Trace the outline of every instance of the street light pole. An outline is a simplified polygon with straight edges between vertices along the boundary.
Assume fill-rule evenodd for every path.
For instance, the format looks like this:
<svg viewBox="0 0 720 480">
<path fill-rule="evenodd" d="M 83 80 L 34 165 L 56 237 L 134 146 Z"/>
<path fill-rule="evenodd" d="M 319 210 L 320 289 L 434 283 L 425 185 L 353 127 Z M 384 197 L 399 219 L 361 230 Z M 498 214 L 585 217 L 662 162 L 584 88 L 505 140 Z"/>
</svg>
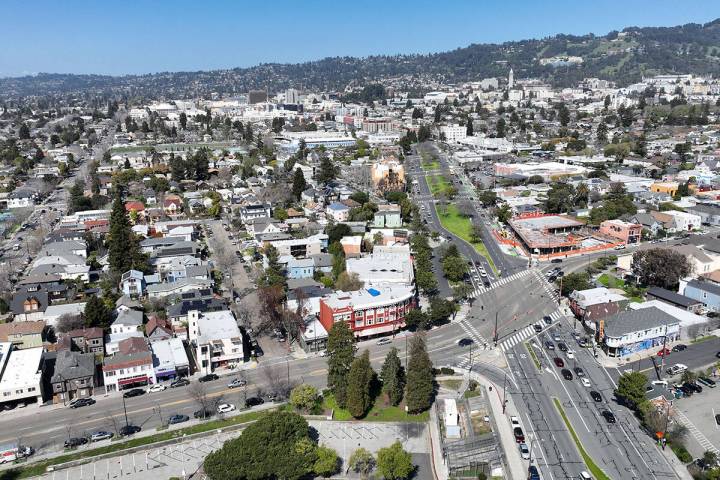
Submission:
<svg viewBox="0 0 720 480">
<path fill-rule="evenodd" d="M 506 406 L 506 394 L 507 380 L 507 376 L 506 372 L 504 376 L 503 393 L 503 398 L 502 413 L 505 414 Z"/>
<path fill-rule="evenodd" d="M 124 415 L 126 424 L 124 425 L 128 426 L 129 425 L 129 421 L 128 421 L 126 405 L 125 398 L 124 394 L 122 395 L 123 403 Z"/>
</svg>

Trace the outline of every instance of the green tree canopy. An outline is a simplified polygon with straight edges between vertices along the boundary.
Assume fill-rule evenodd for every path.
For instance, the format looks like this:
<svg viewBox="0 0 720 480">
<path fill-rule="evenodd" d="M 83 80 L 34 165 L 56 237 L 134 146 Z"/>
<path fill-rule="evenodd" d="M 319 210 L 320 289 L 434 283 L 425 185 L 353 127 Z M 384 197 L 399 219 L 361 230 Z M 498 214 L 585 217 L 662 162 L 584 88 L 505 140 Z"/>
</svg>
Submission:
<svg viewBox="0 0 720 480">
<path fill-rule="evenodd" d="M 377 469 L 384 479 L 389 480 L 398 480 L 407 479 L 414 470 L 411 455 L 403 449 L 398 440 L 389 447 L 380 449 L 377 454 Z"/>
<path fill-rule="evenodd" d="M 300 384 L 291 390 L 290 399 L 290 403 L 297 409 L 308 413 L 316 404 L 318 400 L 318 391 L 316 387 L 308 384 Z"/>
<path fill-rule="evenodd" d="M 432 372 L 432 363 L 427 352 L 425 338 L 423 334 L 415 334 L 410 342 L 410 357 L 408 363 L 406 388 L 405 397 L 408 410 L 412 413 L 417 413 L 428 409 L 431 405 L 434 393 L 434 380 Z"/>
<path fill-rule="evenodd" d="M 670 249 L 656 248 L 646 250 L 633 253 L 633 270 L 638 277 L 641 283 L 646 285 L 657 286 L 668 289 L 672 289 L 678 285 L 680 279 L 689 275 L 692 271 L 692 267 L 685 255 Z"/>
<path fill-rule="evenodd" d="M 348 375 L 352 366 L 356 349 L 353 336 L 349 326 L 346 321 L 338 321 L 333 324 L 328 334 L 327 352 L 328 374 L 327 384 L 333 393 L 339 406 L 343 408 L 346 406 L 348 383 Z"/>
<path fill-rule="evenodd" d="M 382 384 L 382 391 L 387 397 L 389 403 L 393 405 L 398 405 L 402 399 L 405 383 L 405 373 L 399 357 L 397 348 L 393 347 L 386 356 L 381 370 L 380 377 Z"/>
<path fill-rule="evenodd" d="M 646 387 L 648 380 L 644 374 L 639 372 L 630 372 L 622 374 L 618 381 L 618 386 L 615 391 L 615 395 L 631 408 L 635 409 L 646 400 Z"/>
<path fill-rule="evenodd" d="M 369 357 L 369 350 L 365 349 L 361 355 L 354 360 L 351 366 L 348 377 L 347 398 L 347 407 L 352 416 L 359 419 L 364 416 L 370 407 L 371 401 L 371 394 L 370 390 L 374 376 Z"/>
</svg>

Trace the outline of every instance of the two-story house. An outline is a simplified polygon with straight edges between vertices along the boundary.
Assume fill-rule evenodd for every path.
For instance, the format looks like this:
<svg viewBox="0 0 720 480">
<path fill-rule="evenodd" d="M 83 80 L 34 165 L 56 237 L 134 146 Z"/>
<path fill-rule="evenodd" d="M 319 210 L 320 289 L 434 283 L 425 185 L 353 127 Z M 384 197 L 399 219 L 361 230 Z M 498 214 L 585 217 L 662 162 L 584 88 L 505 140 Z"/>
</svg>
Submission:
<svg viewBox="0 0 720 480">
<path fill-rule="evenodd" d="M 195 310 L 188 312 L 188 339 L 195 352 L 198 370 L 203 373 L 207 374 L 220 367 L 244 362 L 244 352 L 242 334 L 237 324 L 237 320 L 231 310 L 225 310 L 202 313 Z"/>
<path fill-rule="evenodd" d="M 94 354 L 68 350 L 58 351 L 55 362 L 54 371 L 50 381 L 52 386 L 53 403 L 66 403 L 78 398 L 84 398 L 92 396 L 95 388 L 98 384 L 98 379 Z"/>
</svg>

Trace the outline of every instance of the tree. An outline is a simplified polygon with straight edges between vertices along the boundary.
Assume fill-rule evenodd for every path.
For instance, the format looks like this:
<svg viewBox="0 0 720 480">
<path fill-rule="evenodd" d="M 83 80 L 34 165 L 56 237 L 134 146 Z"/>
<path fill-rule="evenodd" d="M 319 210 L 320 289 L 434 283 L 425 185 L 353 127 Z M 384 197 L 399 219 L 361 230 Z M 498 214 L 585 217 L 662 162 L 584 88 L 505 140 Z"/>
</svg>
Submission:
<svg viewBox="0 0 720 480">
<path fill-rule="evenodd" d="M 408 363 L 406 390 L 405 394 L 406 404 L 409 412 L 414 413 L 418 413 L 428 409 L 431 405 L 434 392 L 434 381 L 432 371 L 432 363 L 427 352 L 424 334 L 415 334 L 411 340 L 410 345 L 410 357 Z"/>
<path fill-rule="evenodd" d="M 633 270 L 638 277 L 640 282 L 646 285 L 657 286 L 668 289 L 672 289 L 678 284 L 680 279 L 689 275 L 692 271 L 692 266 L 684 255 L 671 249 L 655 248 L 633 253 Z"/>
<path fill-rule="evenodd" d="M 290 399 L 290 403 L 297 409 L 308 413 L 316 404 L 318 399 L 318 390 L 314 386 L 307 384 L 300 384 L 291 390 Z"/>
<path fill-rule="evenodd" d="M 208 476 L 214 480 L 235 480 L 239 479 L 258 480 L 273 478 L 288 480 L 298 480 L 313 471 L 317 457 L 317 447 L 310 438 L 308 422 L 299 415 L 289 412 L 277 411 L 267 414 L 248 426 L 239 437 L 225 442 L 222 448 L 209 454 L 204 461 L 204 469 Z"/>
<path fill-rule="evenodd" d="M 365 349 L 361 355 L 354 360 L 351 366 L 348 377 L 347 398 L 347 407 L 352 416 L 356 418 L 362 418 L 368 410 L 371 402 L 370 390 L 374 376 L 369 357 L 369 350 Z"/>
<path fill-rule="evenodd" d="M 494 213 L 497 218 L 499 222 L 504 223 L 508 222 L 512 216 L 512 210 L 508 204 L 504 203 L 495 209 Z"/>
<path fill-rule="evenodd" d="M 380 449 L 377 454 L 377 469 L 384 479 L 389 480 L 399 480 L 408 478 L 414 470 L 412 462 L 411 454 L 405 451 L 398 440 L 389 447 Z"/>
<path fill-rule="evenodd" d="M 326 184 L 331 181 L 335 179 L 337 175 L 337 169 L 332 160 L 327 155 L 323 155 L 317 175 L 317 180 L 319 183 Z"/>
<path fill-rule="evenodd" d="M 505 137 L 506 129 L 506 122 L 503 117 L 501 117 L 497 120 L 496 127 L 496 136 L 501 138 Z"/>
<path fill-rule="evenodd" d="M 478 193 L 478 199 L 482 202 L 483 206 L 487 207 L 496 205 L 497 199 L 497 195 L 494 191 L 490 190 L 483 190 Z"/>
<path fill-rule="evenodd" d="M 303 172 L 300 168 L 297 168 L 294 173 L 293 179 L 292 192 L 294 197 L 298 200 L 300 200 L 302 192 L 306 190 L 307 184 Z"/>
<path fill-rule="evenodd" d="M 607 133 L 608 131 L 607 126 L 604 121 L 601 121 L 598 125 L 596 131 L 596 139 L 598 143 L 603 144 L 607 143 Z"/>
<path fill-rule="evenodd" d="M 335 283 L 335 289 L 340 290 L 346 292 L 359 290 L 363 287 L 364 283 L 359 279 L 359 275 L 356 273 L 349 274 L 348 272 L 344 271 L 339 274 L 337 279 Z"/>
<path fill-rule="evenodd" d="M 104 302 L 96 295 L 91 295 L 85 305 L 84 313 L 85 325 L 88 327 L 96 327 L 105 328 L 110 324 L 111 314 Z"/>
<path fill-rule="evenodd" d="M 19 138 L 19 139 L 24 140 L 30 139 L 30 132 L 29 128 L 26 123 L 22 123 L 20 126 L 18 134 Z"/>
<path fill-rule="evenodd" d="M 336 401 L 342 409 L 346 406 L 348 383 L 348 377 L 353 361 L 356 350 L 352 333 L 346 321 L 338 321 L 333 324 L 328 335 L 327 349 L 328 377 L 327 383 L 334 395 Z"/>
<path fill-rule="evenodd" d="M 573 272 L 575 273 L 570 273 L 564 276 L 562 280 L 562 289 L 561 294 L 565 296 L 569 295 L 572 292 L 578 290 L 586 290 L 593 287 L 590 281 L 590 275 L 586 272 Z"/>
<path fill-rule="evenodd" d="M 429 316 L 418 308 L 413 308 L 406 314 L 405 319 L 406 326 L 411 329 L 426 329 L 429 325 Z"/>
<path fill-rule="evenodd" d="M 405 382 L 405 373 L 398 355 L 398 350 L 393 346 L 386 356 L 381 370 L 380 377 L 382 384 L 382 391 L 387 397 L 389 403 L 393 405 L 398 405 L 402 399 Z"/>
<path fill-rule="evenodd" d="M 330 448 L 322 446 L 316 448 L 316 460 L 313 467 L 313 471 L 318 475 L 325 477 L 329 477 L 338 472 L 340 468 L 340 459 L 336 451 Z"/>
<path fill-rule="evenodd" d="M 366 478 L 372 471 L 375 467 L 376 463 L 372 454 L 367 450 L 363 448 L 359 448 L 353 452 L 349 459 L 349 467 L 355 472 L 360 474 L 362 478 Z"/>
<path fill-rule="evenodd" d="M 85 326 L 85 321 L 82 315 L 68 314 L 62 314 L 57 320 L 55 324 L 54 329 L 57 333 L 66 333 L 73 330 L 81 328 Z M 87 309 L 87 302 L 86 307 Z"/>
<path fill-rule="evenodd" d="M 620 378 L 619 377 L 617 389 L 615 391 L 615 395 L 626 405 L 630 408 L 635 409 L 644 402 L 646 401 L 646 387 L 648 380 L 644 374 L 639 372 L 630 372 L 622 374 Z"/>
<path fill-rule="evenodd" d="M 463 279 L 464 276 L 468 269 L 468 266 L 465 260 L 459 255 L 449 255 L 444 258 L 442 262 L 443 272 L 447 279 L 453 282 L 457 282 Z"/>
<path fill-rule="evenodd" d="M 466 136 L 471 137 L 474 135 L 473 128 L 473 122 L 472 120 L 468 118 L 466 130 Z"/>
<path fill-rule="evenodd" d="M 187 115 L 183 112 L 181 112 L 179 116 L 179 121 L 180 127 L 184 130 L 186 129 L 187 123 Z"/>
<path fill-rule="evenodd" d="M 118 188 L 115 194 L 110 219 L 108 246 L 108 260 L 111 271 L 118 276 L 131 269 L 135 269 L 143 271 L 147 271 L 147 259 L 140 250 L 139 245 L 132 228 L 123 200 L 123 192 Z"/>
</svg>

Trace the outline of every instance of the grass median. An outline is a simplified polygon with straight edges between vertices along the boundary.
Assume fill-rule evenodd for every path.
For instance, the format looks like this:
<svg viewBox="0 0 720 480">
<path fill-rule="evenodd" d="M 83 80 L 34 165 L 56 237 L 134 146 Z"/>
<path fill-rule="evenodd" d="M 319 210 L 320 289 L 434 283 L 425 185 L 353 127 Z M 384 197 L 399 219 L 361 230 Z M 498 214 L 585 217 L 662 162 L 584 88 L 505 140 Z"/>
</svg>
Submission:
<svg viewBox="0 0 720 480">
<path fill-rule="evenodd" d="M 493 271 L 497 275 L 497 269 L 486 247 L 482 241 L 477 242 L 472 239 L 472 223 L 470 218 L 463 216 L 455 205 L 450 204 L 445 207 L 444 212 L 439 211 L 436 206 L 436 212 L 441 223 L 444 228 L 472 245 L 476 251 L 485 257 Z"/>
<path fill-rule="evenodd" d="M 538 370 L 541 370 L 541 364 L 534 349 L 527 343 L 529 342 L 524 342 L 524 345 L 532 359 L 535 365 Z"/>
<path fill-rule="evenodd" d="M 32 463 L 19 464 L 14 468 L 0 472 L 0 480 L 13 480 L 29 478 L 44 474 L 48 467 L 65 463 L 117 452 L 127 449 L 148 445 L 189 435 L 206 432 L 254 421 L 274 410 L 269 409 L 254 412 L 250 412 L 223 419 L 218 419 L 200 423 L 189 427 L 160 433 L 144 437 L 132 438 L 127 440 L 115 442 L 110 445 L 86 450 L 82 450 L 64 454 L 56 457 Z"/>
<path fill-rule="evenodd" d="M 557 398 L 553 398 L 556 407 L 567 427 L 582 457 L 584 462 L 594 479 L 599 480 L 611 480 L 595 462 L 585 450 L 581 443 L 568 418 L 560 402 Z"/>
<path fill-rule="evenodd" d="M 433 175 L 426 177 L 427 182 L 432 195 L 436 197 L 446 193 L 450 188 L 451 184 L 445 176 L 441 175 Z"/>
</svg>

